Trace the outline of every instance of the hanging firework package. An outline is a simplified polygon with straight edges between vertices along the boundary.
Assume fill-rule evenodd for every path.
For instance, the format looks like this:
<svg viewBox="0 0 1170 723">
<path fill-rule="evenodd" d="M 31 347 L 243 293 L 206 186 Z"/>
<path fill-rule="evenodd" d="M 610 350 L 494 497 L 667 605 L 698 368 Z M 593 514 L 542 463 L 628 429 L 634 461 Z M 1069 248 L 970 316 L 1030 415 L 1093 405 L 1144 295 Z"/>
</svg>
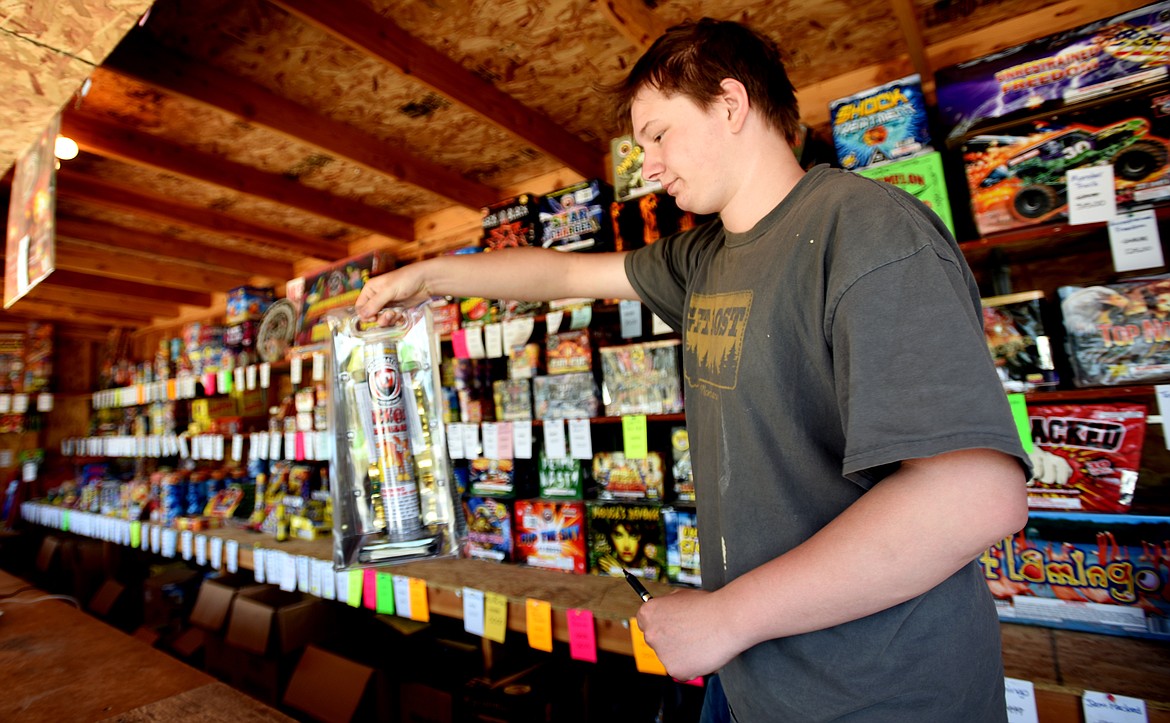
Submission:
<svg viewBox="0 0 1170 723">
<path fill-rule="evenodd" d="M 352 308 L 330 312 L 325 319 L 330 328 L 335 362 L 331 413 L 336 445 L 330 468 L 335 497 L 334 563 L 338 569 L 364 564 L 378 564 L 454 553 L 457 508 L 452 497 L 451 475 L 445 452 L 444 431 L 436 401 L 439 397 L 438 364 L 439 354 L 427 303 L 413 308 L 383 310 L 377 325 L 359 321 Z"/>
</svg>

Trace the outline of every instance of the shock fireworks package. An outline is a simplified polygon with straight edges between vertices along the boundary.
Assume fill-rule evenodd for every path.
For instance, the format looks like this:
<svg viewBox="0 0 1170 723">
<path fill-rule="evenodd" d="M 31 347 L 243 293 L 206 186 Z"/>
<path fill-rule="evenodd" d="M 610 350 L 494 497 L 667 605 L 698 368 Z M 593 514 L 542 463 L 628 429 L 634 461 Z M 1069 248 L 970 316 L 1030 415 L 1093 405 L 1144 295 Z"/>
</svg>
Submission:
<svg viewBox="0 0 1170 723">
<path fill-rule="evenodd" d="M 666 550 L 662 508 L 658 506 L 597 501 L 587 503 L 589 534 L 589 573 L 598 575 L 622 577 L 624 568 L 637 577 L 654 580 L 665 580 Z"/>
<path fill-rule="evenodd" d="M 1143 404 L 1118 404 L 1028 406 L 1034 449 L 1032 456 L 1035 477 L 1029 482 L 1029 506 L 1034 509 L 1119 513 L 1128 511 L 1137 481 L 1146 423 L 1146 409 Z"/>
<path fill-rule="evenodd" d="M 1008 392 L 1027 392 L 1057 384 L 1059 379 L 1054 367 L 1049 337 L 1045 332 L 1041 316 L 1042 290 L 982 299 L 985 338 L 1002 384 Z"/>
<path fill-rule="evenodd" d="M 326 318 L 332 333 L 334 364 L 330 427 L 335 433 L 335 451 L 331 456 L 330 478 L 334 481 L 334 563 L 340 569 L 359 564 L 374 564 L 456 553 L 455 530 L 460 510 L 454 498 L 441 415 L 438 344 L 427 303 L 412 308 L 386 310 L 381 319 L 387 326 L 366 328 L 350 308 L 329 313 Z"/>
<path fill-rule="evenodd" d="M 586 566 L 585 503 L 535 500 L 517 500 L 515 504 L 515 551 L 516 561 L 530 566 L 581 574 L 585 574 Z"/>
<path fill-rule="evenodd" d="M 1075 385 L 1080 386 L 1143 384 L 1170 379 L 1170 276 L 1157 276 L 1087 287 L 1062 287 L 1058 289 Z"/>
<path fill-rule="evenodd" d="M 854 170 L 916 155 L 931 149 L 925 102 L 919 76 L 916 74 L 830 102 L 830 113 L 833 137 L 838 159 L 844 168 Z"/>
</svg>

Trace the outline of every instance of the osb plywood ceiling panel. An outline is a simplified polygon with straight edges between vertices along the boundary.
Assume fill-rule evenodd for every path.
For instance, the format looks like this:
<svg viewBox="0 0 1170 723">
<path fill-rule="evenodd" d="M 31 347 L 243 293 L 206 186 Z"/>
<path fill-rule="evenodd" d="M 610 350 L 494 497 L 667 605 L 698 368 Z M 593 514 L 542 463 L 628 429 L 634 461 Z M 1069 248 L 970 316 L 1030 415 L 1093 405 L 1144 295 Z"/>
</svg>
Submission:
<svg viewBox="0 0 1170 723">
<path fill-rule="evenodd" d="M 1144 4 L 1134 0 L 429 0 L 158 0 L 138 28 L 147 0 L 65 0 L 57 2 L 0 1 L 0 163 L 4 170 L 62 108 L 64 129 L 78 136 L 83 154 L 61 169 L 58 208 L 64 246 L 125 294 L 144 294 L 141 308 L 151 307 L 150 258 L 206 280 L 217 296 L 245 272 L 265 280 L 373 249 L 386 249 L 403 261 L 456 248 L 476 239 L 480 207 L 519 192 L 547 193 L 562 181 L 603 174 L 610 140 L 623 130 L 602 88 L 621 80 L 652 38 L 671 24 L 705 15 L 748 22 L 778 40 L 808 123 L 824 131 L 829 101 L 944 60 L 953 63 Z M 51 274 L 38 298 L 84 297 L 84 287 L 57 288 Z M 127 269 L 117 277 L 104 253 L 127 255 Z M 147 279 L 137 287 L 121 284 L 129 277 Z M 18 303 L 0 322 L 22 312 Z"/>
</svg>

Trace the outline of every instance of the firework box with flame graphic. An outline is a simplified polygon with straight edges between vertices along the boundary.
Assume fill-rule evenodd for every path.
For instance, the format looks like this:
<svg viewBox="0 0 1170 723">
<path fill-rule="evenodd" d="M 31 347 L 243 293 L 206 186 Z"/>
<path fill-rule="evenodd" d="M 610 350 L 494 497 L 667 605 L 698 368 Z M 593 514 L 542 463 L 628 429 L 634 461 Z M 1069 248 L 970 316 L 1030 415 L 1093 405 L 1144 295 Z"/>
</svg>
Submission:
<svg viewBox="0 0 1170 723">
<path fill-rule="evenodd" d="M 833 139 L 839 161 L 845 169 L 856 170 L 925 153 L 932 149 L 925 104 L 919 75 L 915 74 L 830 102 L 830 115 Z"/>
<path fill-rule="evenodd" d="M 987 550 L 978 560 L 996 601 L 1000 620 L 1092 632 L 1166 640 L 1170 640 L 1170 517 L 1048 512 L 1033 512 L 1025 530 Z"/>
<path fill-rule="evenodd" d="M 529 566 L 579 574 L 584 574 L 586 570 L 586 539 L 584 502 L 571 501 L 517 500 L 515 504 L 515 561 Z"/>
<path fill-rule="evenodd" d="M 1069 104 L 1104 96 L 1124 88 L 1165 79 L 1170 58 L 1170 2 L 1161 2 L 1090 23 L 1066 32 L 1047 36 L 979 58 L 936 71 L 938 109 L 941 122 L 949 130 L 948 143 L 952 144 L 984 121 L 1034 112 L 1054 112 Z"/>
<path fill-rule="evenodd" d="M 1029 506 L 1033 509 L 1116 513 L 1128 512 L 1137 482 L 1145 431 L 1147 411 L 1145 405 L 1126 403 L 1082 405 L 1037 405 L 1028 408 L 1034 450 L 1031 455 L 1035 475 L 1029 482 Z"/>
<path fill-rule="evenodd" d="M 1170 380 L 1170 275 L 1125 280 L 1121 282 L 1082 287 L 1066 286 L 1058 289 L 1069 357 L 1074 374 L 1074 383 L 1079 387 L 1145 384 Z"/>
</svg>

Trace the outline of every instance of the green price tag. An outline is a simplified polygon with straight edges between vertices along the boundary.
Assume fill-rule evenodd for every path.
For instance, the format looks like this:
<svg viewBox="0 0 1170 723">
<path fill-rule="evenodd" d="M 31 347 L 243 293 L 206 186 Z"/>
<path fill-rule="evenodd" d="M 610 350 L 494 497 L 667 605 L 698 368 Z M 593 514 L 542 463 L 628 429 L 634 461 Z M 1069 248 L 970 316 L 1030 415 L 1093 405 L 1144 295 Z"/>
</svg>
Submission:
<svg viewBox="0 0 1170 723">
<path fill-rule="evenodd" d="M 645 459 L 648 455 L 647 428 L 647 421 L 645 415 L 622 416 L 623 445 L 625 457 L 629 459 Z"/>
<path fill-rule="evenodd" d="M 133 548 L 141 548 L 141 522 L 137 521 L 132 521 L 130 524 L 130 546 Z"/>
<path fill-rule="evenodd" d="M 1031 454 L 1034 448 L 1031 434 L 1029 418 L 1024 394 L 1009 394 L 1008 399 L 1019 436 L 1025 452 Z"/>
<path fill-rule="evenodd" d="M 386 573 L 377 573 L 376 577 L 377 583 L 377 603 L 376 612 L 380 614 L 394 614 L 395 610 L 395 604 L 393 580 L 393 575 Z"/>
<path fill-rule="evenodd" d="M 61 531 L 69 531 L 70 527 L 70 510 L 64 510 L 62 516 Z"/>
</svg>

